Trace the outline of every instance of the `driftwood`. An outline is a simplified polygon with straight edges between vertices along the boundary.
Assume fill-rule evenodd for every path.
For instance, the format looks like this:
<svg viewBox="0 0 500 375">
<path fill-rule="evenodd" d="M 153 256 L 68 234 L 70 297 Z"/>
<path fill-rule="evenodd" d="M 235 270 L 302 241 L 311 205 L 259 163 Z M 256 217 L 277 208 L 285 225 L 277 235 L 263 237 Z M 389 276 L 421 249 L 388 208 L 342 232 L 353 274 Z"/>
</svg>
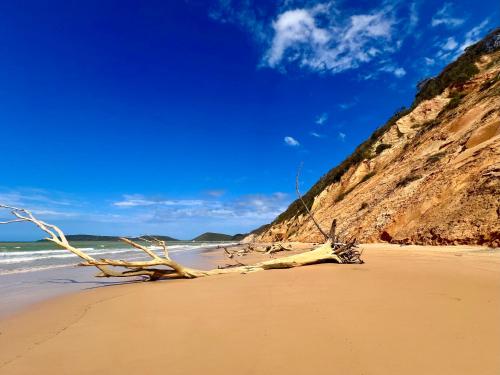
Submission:
<svg viewBox="0 0 500 375">
<path fill-rule="evenodd" d="M 186 267 L 170 258 L 166 244 L 151 238 L 147 240 L 163 248 L 163 256 L 158 255 L 147 247 L 126 238 L 121 238 L 122 241 L 145 253 L 151 259 L 144 261 L 133 261 L 117 260 L 104 258 L 96 259 L 70 244 L 62 230 L 56 226 L 45 222 L 37 218 L 28 210 L 0 204 L 0 208 L 5 208 L 10 210 L 15 219 L 2 222 L 0 224 L 7 224 L 17 222 L 31 222 L 49 235 L 46 239 L 80 257 L 83 261 L 80 266 L 93 266 L 99 269 L 98 277 L 124 277 L 141 276 L 148 280 L 153 280 L 175 278 L 194 278 L 231 273 L 247 273 L 265 270 L 289 268 L 327 262 L 342 263 L 362 263 L 360 257 L 361 253 L 357 250 L 355 240 L 347 243 L 335 243 L 330 240 L 310 251 L 260 262 L 250 265 L 239 265 L 208 270 L 200 270 Z"/>
<path fill-rule="evenodd" d="M 272 259 L 276 253 L 284 251 L 292 251 L 292 249 L 286 247 L 281 243 L 276 243 L 269 245 L 263 245 L 249 244 L 241 246 L 231 248 L 223 247 L 224 255 L 228 258 L 233 260 L 236 264 L 230 264 L 223 267 L 228 268 L 233 267 L 237 265 L 243 266 L 244 264 L 238 261 L 236 257 L 243 257 L 253 253 L 259 253 L 269 255 Z"/>
<path fill-rule="evenodd" d="M 246 273 L 272 269 L 291 268 L 313 264 L 330 262 L 339 263 L 364 263 L 361 259 L 361 252 L 357 250 L 356 239 L 341 243 L 336 233 L 337 220 L 333 220 L 329 234 L 324 231 L 314 217 L 304 201 L 299 189 L 299 183 L 300 167 L 296 179 L 296 191 L 298 198 L 303 204 L 308 215 L 325 238 L 325 242 L 312 250 L 288 256 L 260 262 L 250 265 L 246 265 L 236 260 L 235 257 L 241 257 L 254 252 L 263 253 L 272 257 L 275 253 L 293 250 L 278 242 L 263 248 L 255 244 L 250 244 L 245 247 L 233 249 L 223 248 L 227 257 L 234 260 L 237 264 L 224 266 L 209 270 L 200 270 L 187 267 L 173 260 L 169 255 L 166 242 L 152 237 L 140 237 L 144 242 L 160 247 L 163 251 L 162 257 L 149 248 L 127 238 L 119 238 L 124 242 L 146 254 L 151 259 L 146 261 L 133 261 L 117 260 L 104 258 L 96 259 L 70 244 L 62 230 L 56 226 L 45 222 L 37 218 L 28 210 L 7 205 L 0 204 L 0 208 L 8 209 L 14 217 L 12 220 L 5 221 L 0 224 L 8 224 L 16 222 L 31 222 L 49 235 L 46 239 L 80 257 L 83 261 L 79 266 L 93 266 L 99 269 L 98 277 L 124 277 L 141 276 L 148 280 L 153 280 L 173 278 L 194 278 L 231 273 Z"/>
</svg>

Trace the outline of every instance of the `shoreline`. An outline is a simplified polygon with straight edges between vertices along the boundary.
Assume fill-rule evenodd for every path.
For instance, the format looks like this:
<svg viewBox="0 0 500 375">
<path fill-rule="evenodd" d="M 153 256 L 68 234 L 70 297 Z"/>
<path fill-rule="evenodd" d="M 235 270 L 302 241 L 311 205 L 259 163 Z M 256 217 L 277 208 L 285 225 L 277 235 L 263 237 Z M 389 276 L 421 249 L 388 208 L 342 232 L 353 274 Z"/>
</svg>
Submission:
<svg viewBox="0 0 500 375">
<path fill-rule="evenodd" d="M 500 368 L 500 323 L 497 318 L 500 311 L 500 251 L 473 246 L 443 247 L 421 247 L 375 244 L 362 246 L 367 263 L 360 265 L 323 264 L 284 270 L 263 271 L 245 275 L 223 275 L 191 280 L 172 280 L 149 283 L 131 283 L 71 293 L 38 303 L 13 316 L 0 319 L 0 369 L 5 374 L 53 373 L 72 373 L 76 374 L 137 372 L 187 374 L 195 373 L 292 374 L 316 373 L 371 374 L 496 374 Z M 211 261 L 225 261 L 212 249 L 201 256 Z"/>
<path fill-rule="evenodd" d="M 112 286 L 120 284 L 128 284 L 141 281 L 137 278 L 122 279 L 114 278 L 98 278 L 94 277 L 97 271 L 94 267 L 78 267 L 78 258 L 74 257 L 73 264 L 66 264 L 62 266 L 17 273 L 0 274 L 0 310 L 0 319 L 8 317 L 14 314 L 21 313 L 35 304 L 44 302 L 60 296 L 64 296 L 84 290 Z M 205 247 L 183 250 L 171 250 L 171 256 L 176 259 L 193 267 L 218 267 L 211 258 L 204 257 L 203 254 L 221 250 L 216 247 L 221 242 L 216 242 Z M 69 254 L 65 249 L 57 249 L 64 255 Z M 230 246 L 236 246 L 232 242 Z"/>
<path fill-rule="evenodd" d="M 5 295 L 3 295 L 4 306 L 0 310 L 0 322 L 18 314 L 22 314 L 41 304 L 50 303 L 66 297 L 90 290 L 127 285 L 140 284 L 144 283 L 138 278 L 123 279 L 117 278 L 95 278 L 96 271 L 94 267 L 80 267 L 76 264 L 66 266 L 60 269 L 53 269 L 34 271 L 31 275 L 47 274 L 45 283 L 60 284 L 61 287 L 54 291 L 43 292 L 37 291 L 35 296 L 30 290 L 29 282 L 23 281 L 28 284 L 28 290 L 24 290 L 25 294 L 17 296 L 25 300 L 16 305 L 5 307 Z M 408 255 L 412 256 L 411 252 L 428 252 L 433 253 L 437 256 L 441 254 L 452 254 L 456 256 L 469 255 L 500 254 L 500 249 L 476 245 L 446 245 L 438 246 L 393 244 L 381 243 L 360 244 L 363 249 L 393 251 L 404 250 L 409 251 Z M 173 256 L 182 262 L 186 262 L 190 265 L 202 269 L 214 268 L 232 263 L 224 254 L 222 250 L 224 246 L 211 246 L 205 248 L 193 249 L 182 252 L 174 252 Z M 314 243 L 291 242 L 297 249 L 284 253 L 280 256 L 292 255 L 313 248 Z M 247 264 L 255 263 L 269 258 L 262 254 L 253 253 L 242 258 L 235 258 Z M 0 279 L 18 278 L 26 274 L 12 274 L 0 275 Z M 233 244 L 227 248 L 233 249 L 247 245 L 243 243 Z M 9 289 L 11 285 L 2 284 L 0 289 Z M 170 280 L 162 280 L 158 282 L 166 282 Z M 19 292 L 15 290 L 12 294 Z"/>
</svg>

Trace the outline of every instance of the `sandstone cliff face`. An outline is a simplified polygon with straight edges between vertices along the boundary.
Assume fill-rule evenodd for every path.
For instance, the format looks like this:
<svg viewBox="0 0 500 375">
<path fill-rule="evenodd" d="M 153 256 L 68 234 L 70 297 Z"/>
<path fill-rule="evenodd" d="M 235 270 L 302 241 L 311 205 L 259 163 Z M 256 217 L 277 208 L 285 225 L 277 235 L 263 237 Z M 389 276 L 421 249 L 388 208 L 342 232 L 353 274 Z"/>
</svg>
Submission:
<svg viewBox="0 0 500 375">
<path fill-rule="evenodd" d="M 370 145 L 369 157 L 350 166 L 337 181 L 332 182 L 313 197 L 312 212 L 322 227 L 328 230 L 334 217 L 338 222 L 338 228 L 343 235 L 356 238 L 363 243 L 385 241 L 399 243 L 430 244 L 483 244 L 500 247 L 500 51 L 494 46 L 477 58 L 475 64 L 479 72 L 465 82 L 451 84 L 440 94 L 430 99 L 421 101 L 408 113 L 394 123 Z M 322 241 L 322 236 L 309 218 L 302 212 L 290 213 L 275 220 L 264 232 L 257 234 L 257 240 L 266 241 L 286 240 L 315 242 Z M 498 34 L 493 42 L 500 42 Z"/>
</svg>

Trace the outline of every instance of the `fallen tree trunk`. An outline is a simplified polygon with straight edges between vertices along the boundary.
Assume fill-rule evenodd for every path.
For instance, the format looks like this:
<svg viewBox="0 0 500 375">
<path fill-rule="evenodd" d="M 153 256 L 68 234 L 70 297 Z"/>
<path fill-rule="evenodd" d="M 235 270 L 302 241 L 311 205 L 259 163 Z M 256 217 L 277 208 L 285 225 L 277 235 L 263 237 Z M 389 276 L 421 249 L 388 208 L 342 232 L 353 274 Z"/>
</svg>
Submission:
<svg viewBox="0 0 500 375">
<path fill-rule="evenodd" d="M 5 208 L 10 210 L 15 219 L 2 222 L 0 224 L 7 224 L 17 222 L 31 222 L 49 235 L 46 239 L 71 252 L 82 259 L 81 266 L 96 266 L 100 272 L 95 276 L 100 277 L 125 277 L 140 276 L 150 280 L 177 278 L 194 278 L 233 273 L 247 273 L 273 269 L 291 268 L 314 264 L 330 262 L 339 263 L 363 263 L 354 240 L 347 243 L 336 243 L 329 238 L 325 243 L 312 250 L 297 254 L 256 263 L 252 265 L 240 265 L 209 270 L 200 270 L 186 267 L 171 259 L 165 242 L 154 239 L 147 239 L 147 242 L 151 242 L 162 247 L 164 255 L 160 256 L 147 247 L 126 238 L 121 238 L 122 241 L 143 252 L 151 259 L 146 261 L 131 261 L 107 259 L 96 259 L 70 244 L 62 230 L 56 226 L 37 219 L 29 210 L 0 204 L 0 208 Z M 281 250 L 286 249 L 280 244 L 272 249 Z"/>
</svg>

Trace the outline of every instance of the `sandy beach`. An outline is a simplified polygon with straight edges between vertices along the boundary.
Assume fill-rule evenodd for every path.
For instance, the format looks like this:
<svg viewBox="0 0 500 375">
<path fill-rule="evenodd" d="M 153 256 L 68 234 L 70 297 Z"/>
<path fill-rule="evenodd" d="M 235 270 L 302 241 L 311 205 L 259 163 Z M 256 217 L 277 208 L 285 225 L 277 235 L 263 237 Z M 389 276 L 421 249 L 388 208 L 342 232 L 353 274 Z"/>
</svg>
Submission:
<svg viewBox="0 0 500 375">
<path fill-rule="evenodd" d="M 474 247 L 448 247 L 442 248 L 384 245 L 363 245 L 365 265 L 323 264 L 292 269 L 266 271 L 243 275 L 223 275 L 201 279 L 119 285 L 83 291 L 34 305 L 23 312 L 0 321 L 0 374 L 112 374 L 135 373 L 162 374 L 436 374 L 499 374 L 500 365 L 500 252 Z M 212 251 L 203 256 L 220 259 L 220 252 Z"/>
</svg>

